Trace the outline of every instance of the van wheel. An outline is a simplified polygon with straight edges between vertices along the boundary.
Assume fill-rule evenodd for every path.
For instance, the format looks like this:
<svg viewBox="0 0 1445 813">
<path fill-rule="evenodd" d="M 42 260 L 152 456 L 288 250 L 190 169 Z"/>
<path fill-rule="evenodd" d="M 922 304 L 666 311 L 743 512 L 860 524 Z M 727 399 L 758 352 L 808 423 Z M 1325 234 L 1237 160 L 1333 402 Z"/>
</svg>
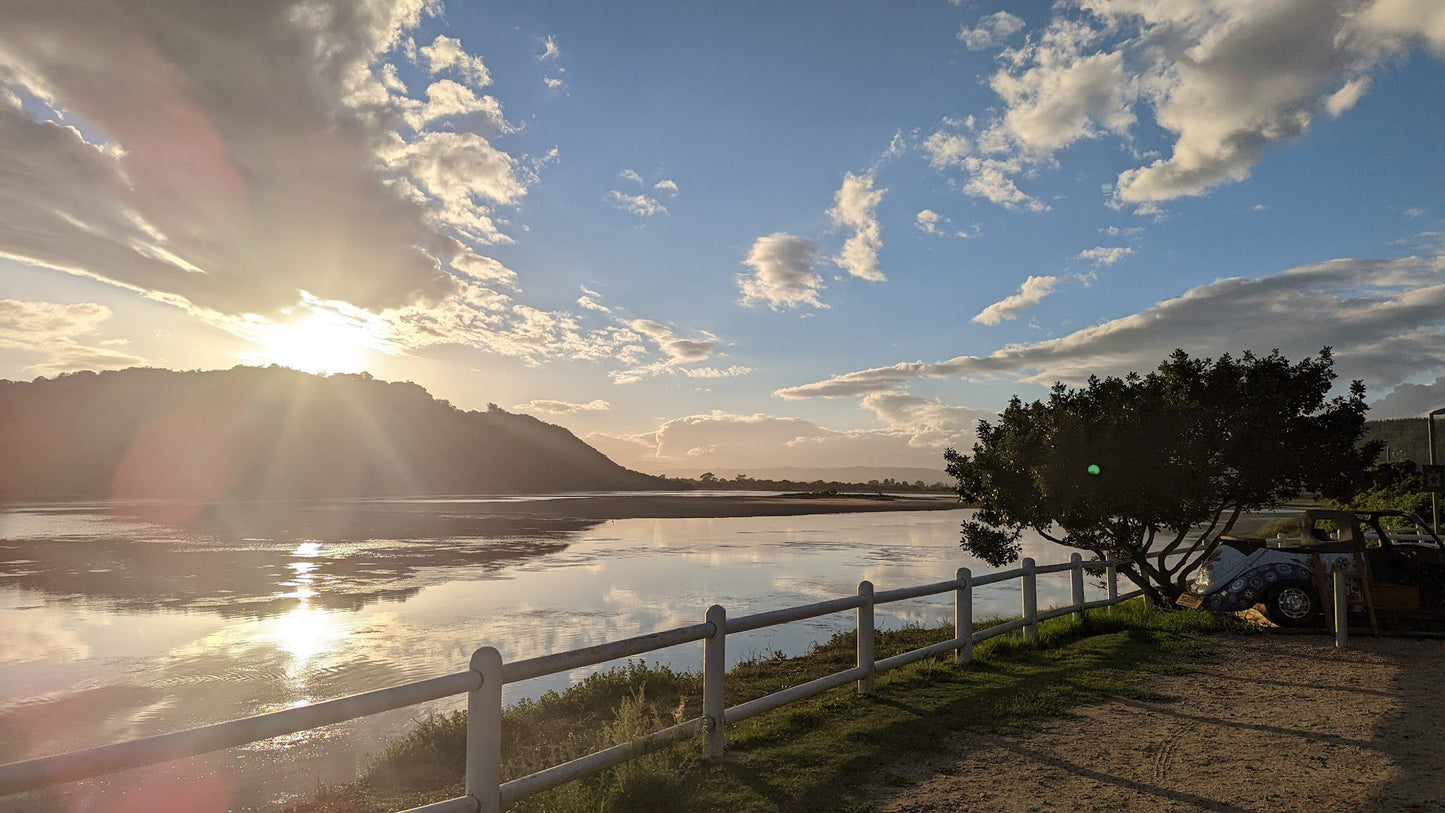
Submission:
<svg viewBox="0 0 1445 813">
<path fill-rule="evenodd" d="M 1319 613 L 1320 603 L 1313 587 L 1303 582 L 1290 581 L 1278 584 L 1271 589 L 1264 599 L 1265 613 L 1270 620 L 1281 627 L 1304 627 L 1310 625 Z"/>
</svg>

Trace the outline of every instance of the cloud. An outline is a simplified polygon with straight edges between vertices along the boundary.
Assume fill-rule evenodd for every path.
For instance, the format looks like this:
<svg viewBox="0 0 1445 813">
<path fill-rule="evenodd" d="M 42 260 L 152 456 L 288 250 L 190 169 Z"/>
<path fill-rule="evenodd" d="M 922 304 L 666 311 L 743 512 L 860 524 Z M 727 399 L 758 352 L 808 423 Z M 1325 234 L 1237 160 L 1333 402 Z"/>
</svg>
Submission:
<svg viewBox="0 0 1445 813">
<path fill-rule="evenodd" d="M 654 184 L 653 187 L 656 190 L 666 192 L 675 197 L 680 191 L 678 186 L 672 179 L 663 179 Z"/>
<path fill-rule="evenodd" d="M 667 208 L 657 200 L 644 194 L 629 195 L 618 190 L 611 190 L 604 199 L 613 204 L 614 208 L 642 217 L 650 217 L 657 214 L 667 214 Z"/>
<path fill-rule="evenodd" d="M 536 57 L 540 61 L 556 60 L 560 55 L 560 50 L 553 36 L 549 35 L 543 40 L 543 52 Z"/>
<path fill-rule="evenodd" d="M 389 56 L 437 3 L 345 6 L 324 14 L 316 7 L 258 0 L 238 17 L 228 3 L 158 1 L 114 6 L 58 0 L 9 15 L 0 34 L 0 85 L 34 103 L 22 109 L 0 104 L 0 173 L 9 179 L 0 209 L 0 255 L 26 263 L 101 279 L 184 309 L 227 330 L 244 318 L 276 319 L 300 301 L 301 292 L 378 311 L 444 300 L 459 293 L 458 266 L 475 264 L 471 245 L 506 241 L 494 218 L 495 207 L 516 205 L 532 180 L 519 162 L 476 133 L 403 133 L 403 118 L 501 110 L 451 79 L 432 83 L 430 102 L 409 99 Z M 444 38 L 424 49 L 438 70 L 454 70 L 483 85 L 475 63 L 460 59 L 459 45 Z"/>
<path fill-rule="evenodd" d="M 1435 409 L 1445 407 L 1445 376 L 1435 378 L 1434 383 L 1426 384 L 1404 383 L 1397 385 L 1387 396 L 1370 404 L 1370 417 L 1374 419 L 1395 418 L 1413 418 L 1422 416 Z"/>
<path fill-rule="evenodd" d="M 489 71 L 481 58 L 467 53 L 463 48 L 459 39 L 438 35 L 431 45 L 419 48 L 419 53 L 426 62 L 429 71 L 434 75 L 446 72 L 454 72 L 462 77 L 474 87 L 480 88 L 492 85 L 492 79 Z"/>
<path fill-rule="evenodd" d="M 1338 90 L 1327 98 L 1325 105 L 1326 111 L 1333 117 L 1338 118 L 1356 105 L 1370 87 L 1371 79 L 1367 76 L 1354 78 L 1347 82 Z"/>
<path fill-rule="evenodd" d="M 1405 216 L 1410 219 L 1414 219 L 1424 215 L 1425 211 L 1420 208 L 1407 208 L 1404 212 Z"/>
<path fill-rule="evenodd" d="M 629 327 L 657 343 L 669 359 L 680 362 L 689 362 L 705 360 L 712 355 L 718 344 L 717 338 L 711 334 L 704 333 L 702 339 L 691 340 L 679 338 L 671 328 L 654 321 L 643 319 L 637 319 L 630 322 Z"/>
<path fill-rule="evenodd" d="M 818 246 L 812 240 L 785 233 L 780 232 L 757 238 L 743 263 L 752 269 L 752 275 L 739 275 L 738 280 L 744 305 L 766 304 L 775 310 L 806 305 L 818 308 L 827 307 L 817 298 L 823 286 L 821 276 L 814 270 L 820 255 Z"/>
<path fill-rule="evenodd" d="M 442 345 L 459 345 L 536 364 L 559 358 L 636 366 L 673 360 L 618 318 L 582 306 L 578 314 L 536 308 L 521 300 L 522 276 L 486 254 L 486 245 L 509 242 L 506 211 L 520 204 L 556 149 L 536 158 L 509 154 L 493 138 L 509 130 L 496 99 L 477 91 L 493 82 L 484 62 L 453 37 L 439 36 L 419 49 L 413 39 L 424 19 L 442 9 L 436 0 L 326 4 L 254 0 L 238 15 L 233 4 L 216 0 L 158 0 L 124 5 L 55 0 L 6 14 L 0 36 L 0 175 L 7 179 L 0 205 L 0 257 L 105 281 L 182 309 L 193 317 L 254 342 L 294 322 L 325 313 L 364 327 L 385 352 L 404 354 Z M 398 67 L 409 57 L 428 71 L 422 99 L 410 97 Z M 128 364 L 117 350 L 94 360 L 95 365 Z"/>
<path fill-rule="evenodd" d="M 1060 279 L 1053 276 L 1029 276 L 1024 282 L 1017 293 L 990 305 L 974 317 L 971 321 L 988 326 L 996 325 L 1003 321 L 1016 319 L 1018 314 L 1036 305 L 1051 293 Z"/>
<path fill-rule="evenodd" d="M 990 414 L 905 396 L 897 400 L 877 398 L 869 409 L 890 425 L 885 428 L 836 431 L 801 418 L 776 416 L 763 413 L 744 415 L 717 411 L 668 420 L 652 431 L 628 435 L 593 432 L 581 438 L 624 466 L 645 471 L 705 467 L 745 469 L 778 466 L 831 468 L 857 465 L 861 459 L 874 466 L 914 466 L 942 469 L 942 450 L 948 445 L 971 445 L 975 420 Z"/>
<path fill-rule="evenodd" d="M 489 96 L 478 97 L 471 88 L 447 79 L 430 84 L 426 90 L 427 102 L 416 110 L 407 114 L 406 119 L 410 126 L 419 130 L 434 121 L 477 113 L 481 113 L 490 126 L 502 132 L 510 132 L 514 129 L 505 120 L 500 103 L 495 97 Z"/>
<path fill-rule="evenodd" d="M 874 180 L 871 172 L 860 175 L 846 173 L 842 185 L 835 194 L 833 207 L 828 212 L 834 227 L 852 230 L 840 254 L 833 261 L 852 276 L 879 283 L 887 279 L 878 268 L 877 252 L 882 246 L 879 223 L 875 211 L 887 190 L 873 188 Z"/>
<path fill-rule="evenodd" d="M 580 288 L 584 296 L 578 297 L 577 304 L 584 309 L 604 313 L 612 313 L 611 309 L 605 305 L 601 304 L 602 295 L 585 287 Z"/>
<path fill-rule="evenodd" d="M 1125 257 L 1134 253 L 1133 247 L 1124 247 L 1120 246 L 1112 247 L 1100 246 L 1079 252 L 1077 257 L 1092 263 L 1096 266 L 1112 266 Z"/>
<path fill-rule="evenodd" d="M 1148 216 L 1160 214 L 1159 204 L 1243 180 L 1269 149 L 1303 137 L 1318 114 L 1343 116 L 1368 92 L 1375 67 L 1421 43 L 1445 57 L 1445 11 L 1429 0 L 1292 0 L 1275 3 L 1248 3 L 1235 0 L 1067 0 L 1054 4 L 1054 17 L 1037 36 L 1000 54 L 1001 68 L 988 80 L 1002 107 L 981 129 L 964 133 L 948 119 L 921 146 L 939 171 L 962 169 L 969 177 L 965 192 L 1007 207 L 1035 209 L 1042 204 L 1017 187 L 1017 178 L 1057 166 L 1056 154 L 1080 141 L 1113 135 L 1138 154 L 1136 124 L 1143 115 L 1169 139 L 1167 155 L 1122 171 L 1113 186 L 1114 204 Z M 1016 25 L 996 26 L 992 16 L 959 36 L 970 47 L 991 47 Z"/>
<path fill-rule="evenodd" d="M 625 169 L 618 173 L 618 178 L 638 184 L 640 186 L 644 184 L 644 182 L 640 175 L 635 171 L 631 169 Z"/>
<path fill-rule="evenodd" d="M 549 76 L 543 79 L 544 83 L 549 89 L 554 90 L 560 89 L 564 85 L 564 81 L 561 77 Z"/>
<path fill-rule="evenodd" d="M 917 213 L 915 220 L 915 226 L 921 231 L 927 234 L 936 235 L 942 234 L 942 232 L 938 227 L 940 222 L 946 223 L 947 219 L 930 209 L 924 209 Z"/>
<path fill-rule="evenodd" d="M 514 410 L 524 412 L 538 412 L 557 415 L 584 412 L 606 411 L 610 409 L 610 405 L 606 400 L 598 399 L 585 403 L 574 403 L 565 401 L 544 399 L 537 399 L 513 407 Z"/>
<path fill-rule="evenodd" d="M 1107 321 L 1060 338 L 1007 346 L 986 356 L 960 356 L 937 363 L 907 362 L 843 374 L 815 383 L 786 388 L 775 393 L 783 398 L 844 397 L 905 390 L 910 382 L 921 379 L 998 375 L 1039 384 L 1084 382 L 1088 376 L 1151 370 L 1177 346 L 1199 356 L 1278 349 L 1293 359 L 1313 354 L 1323 346 L 1333 346 L 1337 370 L 1344 379 L 1362 378 L 1370 389 L 1388 389 L 1418 376 L 1445 373 L 1445 257 L 1408 257 L 1394 260 L 1340 259 L 1298 267 L 1257 279 L 1228 278 L 1200 286 L 1132 315 Z"/>
<path fill-rule="evenodd" d="M 957 35 L 957 39 L 963 43 L 968 50 L 975 51 L 984 50 L 1001 44 L 1006 40 L 1024 29 L 1026 25 L 1023 19 L 1003 10 L 981 18 L 975 28 L 962 27 Z"/>
<path fill-rule="evenodd" d="M 632 384 L 655 376 L 666 375 L 705 379 L 742 376 L 754 371 L 750 367 L 735 365 L 724 368 L 705 366 L 688 366 L 713 358 L 721 344 L 717 336 L 704 330 L 698 338 L 681 338 L 672 327 L 647 319 L 633 319 L 625 323 L 629 335 L 656 346 L 663 356 L 661 360 L 632 366 L 610 372 L 609 377 L 615 384 Z"/>
<path fill-rule="evenodd" d="M 67 304 L 0 299 L 0 346 L 43 356 L 42 360 L 25 368 L 43 375 L 85 369 L 116 369 L 142 365 L 146 360 L 109 347 L 98 341 L 83 343 L 83 338 L 96 332 L 111 315 L 110 309 L 102 305 L 90 303 Z"/>
</svg>

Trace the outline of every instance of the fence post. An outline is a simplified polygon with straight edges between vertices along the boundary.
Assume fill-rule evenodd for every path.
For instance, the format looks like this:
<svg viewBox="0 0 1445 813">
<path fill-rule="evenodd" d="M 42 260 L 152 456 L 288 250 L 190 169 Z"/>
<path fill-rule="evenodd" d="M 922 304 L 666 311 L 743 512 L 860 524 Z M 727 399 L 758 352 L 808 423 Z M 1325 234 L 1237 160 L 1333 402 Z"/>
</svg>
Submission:
<svg viewBox="0 0 1445 813">
<path fill-rule="evenodd" d="M 471 659 L 470 668 L 482 676 L 482 685 L 468 693 L 468 709 L 465 760 L 465 792 L 478 801 L 478 813 L 501 813 L 500 790 L 501 764 L 502 669 L 503 663 L 500 653 L 494 647 L 482 647 L 475 651 Z"/>
<path fill-rule="evenodd" d="M 1024 641 L 1033 642 L 1038 641 L 1037 602 L 1035 560 L 1031 558 L 1023 558 L 1022 563 L 1022 613 L 1025 623 L 1023 630 Z"/>
<path fill-rule="evenodd" d="M 724 683 L 726 668 L 725 644 L 726 638 L 726 611 L 722 606 L 712 605 L 706 612 L 706 622 L 714 626 L 714 634 L 704 639 L 704 666 L 703 711 L 706 736 L 706 757 L 715 759 L 724 756 L 726 738 L 724 712 L 725 708 Z"/>
<path fill-rule="evenodd" d="M 1346 649 L 1348 637 L 1348 596 L 1345 573 L 1343 568 L 1338 568 L 1333 571 L 1335 645 L 1336 649 Z"/>
<path fill-rule="evenodd" d="M 864 599 L 857 610 L 857 666 L 865 670 L 864 676 L 857 681 L 857 693 L 864 695 L 873 694 L 875 684 L 874 631 L 874 610 L 873 597 L 874 589 L 871 582 L 866 580 L 859 583 L 858 595 Z"/>
<path fill-rule="evenodd" d="M 971 572 L 969 568 L 963 567 L 956 570 L 956 579 L 961 585 L 955 589 L 955 609 L 954 616 L 955 638 L 960 641 L 960 646 L 954 650 L 954 665 L 962 665 L 970 662 L 972 658 L 973 638 L 972 589 Z"/>
<path fill-rule="evenodd" d="M 1071 568 L 1071 596 L 1072 604 L 1076 609 L 1074 616 L 1081 624 L 1085 621 L 1084 602 L 1084 573 L 1081 553 L 1073 553 L 1070 558 Z"/>
<path fill-rule="evenodd" d="M 1118 581 L 1117 560 L 1112 558 L 1108 562 L 1106 570 L 1108 597 L 1110 603 L 1109 608 L 1111 614 L 1118 601 Z"/>
</svg>

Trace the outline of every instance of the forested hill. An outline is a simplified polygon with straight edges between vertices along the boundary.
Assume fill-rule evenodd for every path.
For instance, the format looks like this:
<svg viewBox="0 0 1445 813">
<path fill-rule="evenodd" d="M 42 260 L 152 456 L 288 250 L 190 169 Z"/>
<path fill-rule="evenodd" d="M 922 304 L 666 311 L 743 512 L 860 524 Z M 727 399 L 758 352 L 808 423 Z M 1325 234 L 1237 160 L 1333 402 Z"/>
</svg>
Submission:
<svg viewBox="0 0 1445 813">
<path fill-rule="evenodd" d="M 30 382 L 0 381 L 0 499 L 186 498 L 199 500 L 460 494 L 666 488 L 660 479 L 622 468 L 565 429 L 493 407 L 485 412 L 463 411 L 433 397 L 417 384 L 382 382 L 364 374 L 320 377 L 281 368 L 235 368 L 227 371 L 185 372 L 149 369 L 73 374 Z"/>
<path fill-rule="evenodd" d="M 1366 421 L 1364 440 L 1379 440 L 1385 443 L 1386 449 L 1381 453 L 1380 460 L 1397 460 L 1408 459 L 1420 464 L 1428 463 L 1427 432 L 1425 418 L 1411 418 Z M 1437 437 L 1437 453 L 1445 454 L 1445 438 Z M 1445 430 L 1445 423 L 1437 420 L 1437 435 L 1440 430 Z"/>
</svg>

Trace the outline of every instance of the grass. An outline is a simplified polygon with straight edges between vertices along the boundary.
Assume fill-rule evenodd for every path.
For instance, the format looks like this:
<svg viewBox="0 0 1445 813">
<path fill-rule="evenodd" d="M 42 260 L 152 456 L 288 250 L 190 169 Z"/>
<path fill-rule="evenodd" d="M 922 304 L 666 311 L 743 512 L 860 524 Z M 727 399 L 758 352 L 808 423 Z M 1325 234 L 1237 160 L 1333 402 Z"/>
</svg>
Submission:
<svg viewBox="0 0 1445 813">
<path fill-rule="evenodd" d="M 1151 612 L 1136 600 L 1110 610 L 1091 611 L 1083 624 L 1068 616 L 1042 623 L 1037 645 L 1008 634 L 979 644 L 972 665 L 958 669 L 946 658 L 929 659 L 879 675 L 875 695 L 863 698 L 846 686 L 729 727 L 727 759 L 715 763 L 701 759 L 701 741 L 687 741 L 516 804 L 512 811 L 559 813 L 606 811 L 866 811 L 865 786 L 890 783 L 891 768 L 933 752 L 955 731 L 1014 732 L 1111 697 L 1149 698 L 1142 681 L 1149 673 L 1184 671 L 1208 653 L 1200 634 L 1253 630 L 1240 618 L 1192 611 Z M 571 689 L 509 707 L 503 721 L 503 777 L 512 779 L 699 715 L 702 685 L 699 674 L 634 663 L 589 677 Z M 464 713 L 433 716 L 381 753 L 357 781 L 325 790 L 296 809 L 307 811 L 397 810 L 460 794 L 466 728 Z M 854 666 L 855 634 L 844 632 L 802 656 L 757 658 L 738 665 L 726 676 L 728 706 Z M 937 629 L 909 628 L 877 634 L 875 650 L 879 659 L 952 637 L 952 627 Z"/>
</svg>

